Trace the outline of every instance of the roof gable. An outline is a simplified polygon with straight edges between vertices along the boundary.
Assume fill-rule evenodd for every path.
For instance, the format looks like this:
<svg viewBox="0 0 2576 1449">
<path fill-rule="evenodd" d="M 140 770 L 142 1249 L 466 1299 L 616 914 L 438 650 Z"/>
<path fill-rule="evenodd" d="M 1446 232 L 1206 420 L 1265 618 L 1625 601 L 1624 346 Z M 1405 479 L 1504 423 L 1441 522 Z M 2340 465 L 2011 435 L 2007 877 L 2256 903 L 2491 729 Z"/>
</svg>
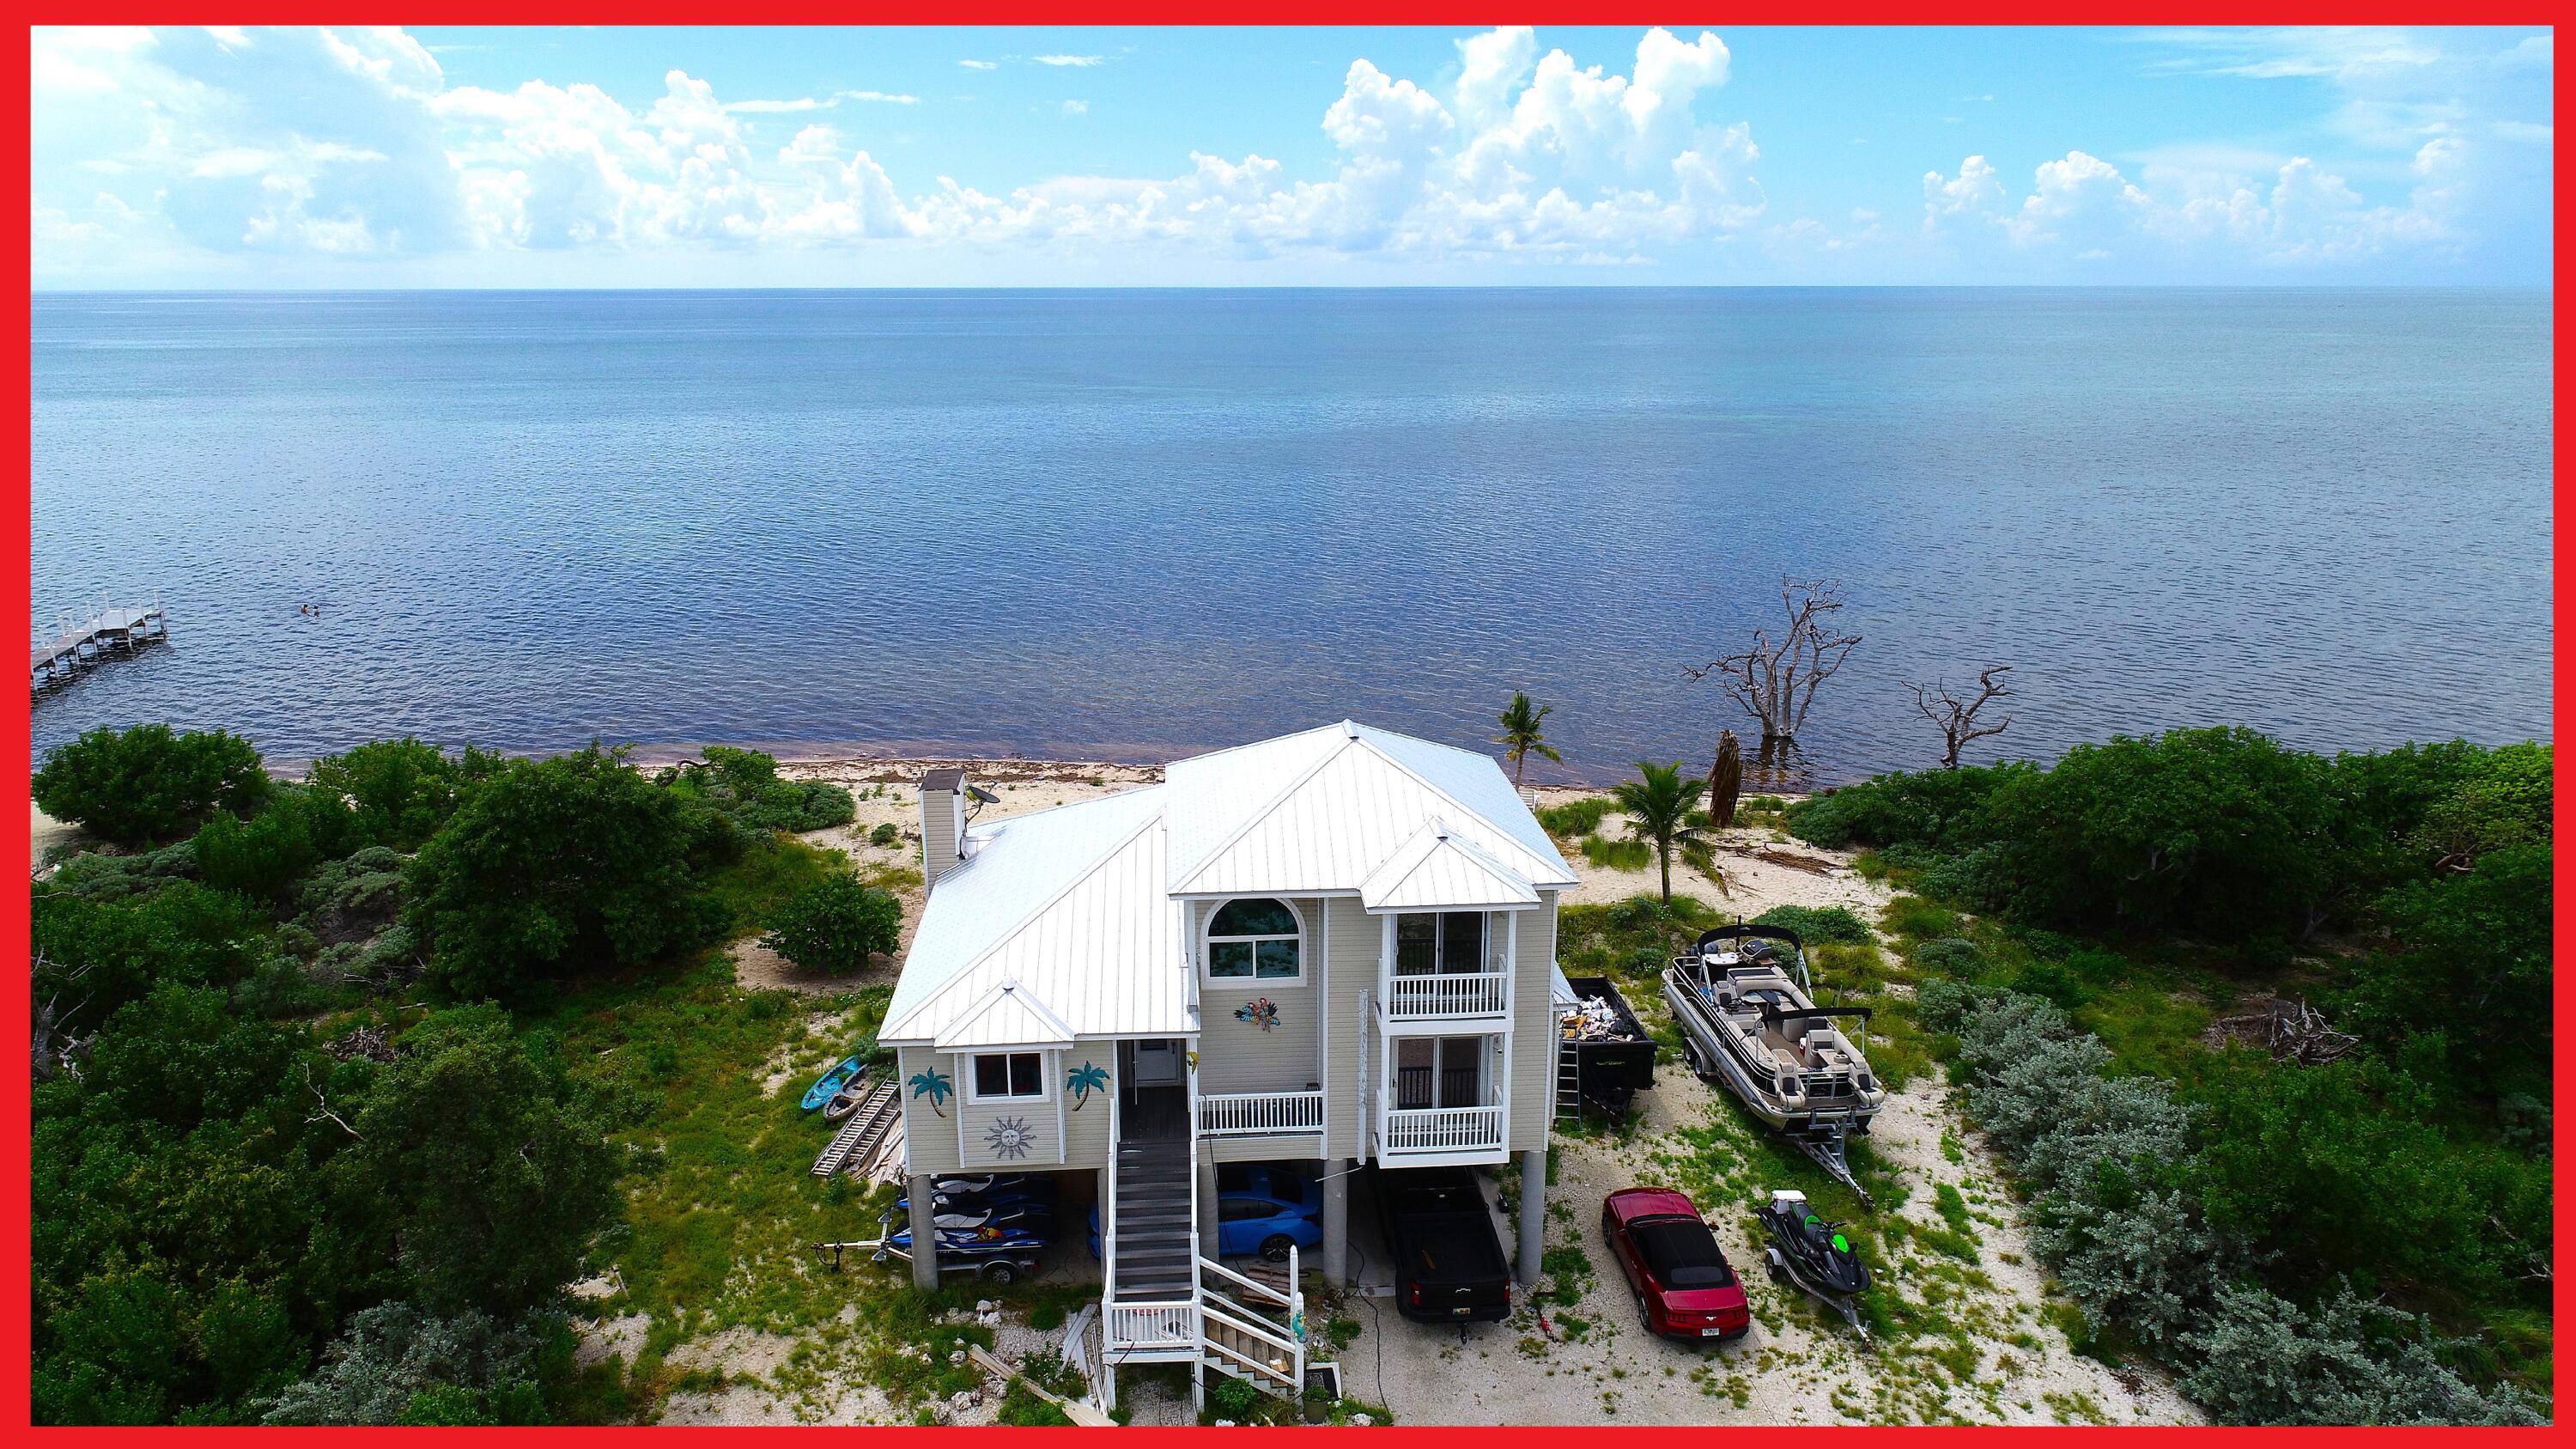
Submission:
<svg viewBox="0 0 2576 1449">
<path fill-rule="evenodd" d="M 1472 843 L 1526 882 L 1571 885 L 1575 878 L 1491 760 L 1451 750 L 1480 767 L 1501 790 L 1501 813 L 1528 822 L 1525 833 L 1484 817 L 1381 745 L 1382 733 L 1348 724 L 1336 727 L 1338 744 L 1197 864 L 1175 872 L 1173 891 L 1190 894 L 1353 890 L 1433 818 L 1446 820 L 1452 835 Z M 1474 772 L 1450 760 L 1436 760 L 1441 776 L 1456 783 L 1472 782 Z M 1473 789 L 1469 792 L 1494 800 L 1492 789 Z M 1523 842 L 1523 833 L 1536 835 L 1538 848 Z M 1175 797 L 1175 811 L 1192 797 Z"/>
<path fill-rule="evenodd" d="M 1376 869 L 1359 887 L 1364 910 L 1372 912 L 1484 909 L 1512 909 L 1537 905 L 1538 895 L 1527 879 L 1474 844 L 1454 834 L 1443 821 L 1434 818 Z"/>
<path fill-rule="evenodd" d="M 1015 979 L 1006 978 L 992 985 L 975 1003 L 940 1030 L 932 1043 L 941 1050 L 1009 1045 L 1014 1046 L 1061 1045 L 1073 1040 L 1073 1032 L 1056 1014 Z"/>
</svg>

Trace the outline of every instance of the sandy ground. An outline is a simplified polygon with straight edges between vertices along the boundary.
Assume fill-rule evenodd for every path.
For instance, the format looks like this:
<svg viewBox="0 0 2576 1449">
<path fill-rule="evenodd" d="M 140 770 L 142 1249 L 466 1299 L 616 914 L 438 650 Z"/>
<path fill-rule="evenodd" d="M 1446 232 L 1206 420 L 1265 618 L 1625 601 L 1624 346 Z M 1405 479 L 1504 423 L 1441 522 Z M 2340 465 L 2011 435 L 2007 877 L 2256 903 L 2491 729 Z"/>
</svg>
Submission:
<svg viewBox="0 0 2576 1449">
<path fill-rule="evenodd" d="M 1597 1226 L 1602 1196 L 1619 1186 L 1671 1180 L 1657 1163 L 1687 1149 L 1679 1134 L 1749 1130 L 1734 1106 L 1677 1066 L 1665 1066 L 1632 1135 L 1561 1138 L 1548 1246 L 1581 1246 L 1594 1270 L 1577 1303 L 1466 1330 L 1411 1324 L 1363 1289 L 1335 1305 L 1311 1304 L 1313 1326 L 1343 1315 L 1361 1328 L 1349 1347 L 1315 1354 L 1340 1361 L 1348 1394 L 1387 1406 L 1401 1424 L 1529 1424 L 2197 1422 L 2198 1413 L 2159 1378 L 2080 1358 L 2043 1314 L 2047 1290 L 1995 1167 L 1934 1080 L 1914 1081 L 1879 1114 L 1872 1141 L 1909 1190 L 1901 1215 L 1936 1229 L 1935 1186 L 1951 1184 L 1971 1207 L 1979 1258 L 1968 1286 L 1909 1249 L 1878 1289 L 1917 1304 L 1955 1303 L 1956 1338 L 1870 1348 L 1792 1289 L 1767 1280 L 1750 1212 L 1718 1215 L 1721 1244 L 1744 1273 L 1757 1324 L 1738 1344 L 1706 1348 L 1647 1337 Z M 852 825 L 810 835 L 874 874 L 918 869 L 918 776 L 932 765 L 958 765 L 1002 798 L 979 815 L 988 820 L 1097 797 L 1159 779 L 1159 768 L 1077 762 L 850 759 L 783 761 L 782 775 L 844 783 L 860 796 Z M 721 1372 L 723 1387 L 674 1393 L 663 1423 L 881 1423 L 909 1418 L 847 1373 L 813 1373 L 793 1338 L 737 1333 L 686 1345 L 672 1361 Z M 1845 905 L 1873 919 L 1886 894 L 1850 870 L 1847 858 L 1758 829 L 1725 831 L 1717 843 L 1723 886 L 1677 864 L 1674 887 L 1749 917 L 1778 904 Z M 757 945 L 736 949 L 745 982 L 830 992 L 893 978 L 891 959 L 836 982 L 806 980 Z M 1597 868 L 1575 852 L 1573 902 L 1610 902 L 1657 890 L 1657 871 Z M 1190 1423 L 1189 1403 L 1131 1377 L 1127 1385 L 1136 1424 Z M 1373 1216 L 1355 1203 L 1352 1228 L 1363 1283 L 1384 1276 Z M 1006 1313 L 997 1332 L 1003 1359 L 1054 1350 L 1054 1341 Z M 946 1424 L 990 1423 L 1002 1386 L 992 1381 L 980 1395 L 934 1407 Z M 1040 1281 L 1071 1281 L 1097 1275 L 1076 1239 L 1049 1257 Z M 636 1327 L 616 1319 L 594 1332 L 590 1353 Z M 890 822 L 901 836 L 891 847 L 869 844 L 869 833 Z M 922 897 L 917 884 L 905 889 L 907 940 Z M 1548 786 L 1541 805 L 1595 792 Z M 1600 833 L 1622 834 L 1623 819 L 1611 815 Z"/>
</svg>

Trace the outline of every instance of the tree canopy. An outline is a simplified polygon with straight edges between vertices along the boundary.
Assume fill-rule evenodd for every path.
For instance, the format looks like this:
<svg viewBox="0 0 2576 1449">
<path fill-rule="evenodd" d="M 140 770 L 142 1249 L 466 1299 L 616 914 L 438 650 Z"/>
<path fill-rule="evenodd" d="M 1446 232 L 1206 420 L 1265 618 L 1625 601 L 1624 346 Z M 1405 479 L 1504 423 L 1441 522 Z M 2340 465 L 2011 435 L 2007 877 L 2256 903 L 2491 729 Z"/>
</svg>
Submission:
<svg viewBox="0 0 2576 1449">
<path fill-rule="evenodd" d="M 266 796 L 270 782 L 250 741 L 223 731 L 176 733 L 163 724 L 144 724 L 127 729 L 95 728 L 51 752 L 31 780 L 32 798 L 46 813 L 121 845 L 132 846 L 170 839 L 193 829 L 217 809 L 246 812 Z"/>
</svg>

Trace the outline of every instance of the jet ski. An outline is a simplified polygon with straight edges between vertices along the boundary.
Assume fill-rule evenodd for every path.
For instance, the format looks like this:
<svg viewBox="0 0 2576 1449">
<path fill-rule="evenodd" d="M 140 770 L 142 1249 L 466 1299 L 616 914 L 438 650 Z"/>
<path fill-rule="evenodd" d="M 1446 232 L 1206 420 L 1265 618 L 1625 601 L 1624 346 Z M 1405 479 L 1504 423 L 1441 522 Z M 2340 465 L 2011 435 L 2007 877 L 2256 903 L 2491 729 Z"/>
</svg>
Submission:
<svg viewBox="0 0 2576 1449">
<path fill-rule="evenodd" d="M 956 1223 L 979 1224 L 985 1222 L 1028 1225 L 1040 1231 L 1051 1230 L 1054 1218 L 1053 1203 L 1025 1197 L 985 1199 L 952 1199 L 944 1195 L 933 1195 L 934 1220 L 944 1229 Z M 909 1219 L 910 1203 L 908 1194 L 895 1201 L 895 1212 Z"/>
<path fill-rule="evenodd" d="M 935 1197 L 941 1201 L 997 1200 L 1015 1198 L 1053 1202 L 1057 1194 L 1057 1183 L 1052 1176 L 1041 1174 L 1004 1173 L 976 1175 L 948 1175 L 935 1178 L 932 1185 Z"/>
<path fill-rule="evenodd" d="M 1839 1313 L 1866 1342 L 1867 1334 L 1855 1301 L 1870 1286 L 1870 1273 L 1840 1224 L 1824 1220 L 1813 1212 L 1802 1192 L 1776 1189 L 1757 1215 L 1766 1237 L 1765 1258 L 1773 1278 L 1786 1278 Z"/>
<path fill-rule="evenodd" d="M 993 1214 L 943 1214 L 935 1220 L 939 1251 L 943 1254 L 1025 1254 L 1040 1250 L 1048 1246 L 1048 1235 L 1039 1227 L 1022 1220 L 997 1220 Z M 888 1217 L 882 1246 L 909 1254 L 913 1238 L 910 1226 L 894 1226 L 900 1219 Z"/>
</svg>

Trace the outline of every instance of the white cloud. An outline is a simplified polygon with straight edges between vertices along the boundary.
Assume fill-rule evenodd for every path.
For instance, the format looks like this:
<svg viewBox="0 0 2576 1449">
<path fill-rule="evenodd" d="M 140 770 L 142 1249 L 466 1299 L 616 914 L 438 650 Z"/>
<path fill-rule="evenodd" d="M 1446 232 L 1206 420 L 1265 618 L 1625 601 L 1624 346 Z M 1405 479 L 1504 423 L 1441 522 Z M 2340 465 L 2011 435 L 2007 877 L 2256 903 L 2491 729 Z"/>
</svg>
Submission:
<svg viewBox="0 0 2576 1449">
<path fill-rule="evenodd" d="M 808 97 L 779 100 L 756 99 L 725 102 L 724 109 L 730 112 L 746 114 L 797 113 L 836 108 L 844 102 L 877 103 L 903 105 L 917 104 L 919 98 L 913 95 L 869 90 L 844 90 L 825 97 Z"/>
<path fill-rule="evenodd" d="M 1346 255 L 1443 264 L 1530 260 L 1589 266 L 1719 258 L 1738 248 L 1793 264 L 1826 256 L 1955 262 L 1973 276 L 2103 275 L 2197 260 L 2235 268 L 2330 268 L 2377 256 L 2449 256 L 2473 239 L 2478 208 L 2514 191 L 2497 158 L 2546 156 L 2554 133 L 2418 85 L 2422 73 L 2469 63 L 2540 95 L 2549 49 L 2487 37 L 2478 49 L 2396 33 L 2160 32 L 2175 65 L 2239 76 L 2318 75 L 2343 90 L 2322 123 L 2372 153 L 2308 155 L 2212 140 L 2107 156 L 2074 147 L 2034 165 L 2018 188 L 1984 152 L 1924 176 L 1921 227 L 1886 206 L 1849 207 L 1847 223 L 1771 217 L 1751 126 L 1710 116 L 1733 59 L 1716 34 L 1645 30 L 1622 72 L 1543 46 L 1528 27 L 1503 27 L 1457 41 L 1455 74 L 1421 80 L 1355 58 L 1314 112 L 1332 159 L 1295 176 L 1277 158 L 1189 153 L 1177 175 L 1059 176 L 993 192 L 941 177 L 896 179 L 864 144 L 861 109 L 918 104 L 914 95 L 857 88 L 801 98 L 722 100 L 709 82 L 674 68 L 650 102 L 630 106 L 592 83 L 531 80 L 508 90 L 449 85 L 431 53 L 399 30 L 36 31 L 32 45 L 36 271 L 60 276 L 85 257 L 143 248 L 388 257 L 464 249 L 748 250 L 766 247 L 950 246 L 1067 257 L 1170 251 L 1224 259 Z M 847 120 L 848 128 L 806 124 L 782 147 L 758 117 Z M 1091 67 L 1108 58 L 1059 54 L 1035 63 Z M 1080 117 L 1088 101 L 1067 98 L 1043 113 Z"/>
</svg>

